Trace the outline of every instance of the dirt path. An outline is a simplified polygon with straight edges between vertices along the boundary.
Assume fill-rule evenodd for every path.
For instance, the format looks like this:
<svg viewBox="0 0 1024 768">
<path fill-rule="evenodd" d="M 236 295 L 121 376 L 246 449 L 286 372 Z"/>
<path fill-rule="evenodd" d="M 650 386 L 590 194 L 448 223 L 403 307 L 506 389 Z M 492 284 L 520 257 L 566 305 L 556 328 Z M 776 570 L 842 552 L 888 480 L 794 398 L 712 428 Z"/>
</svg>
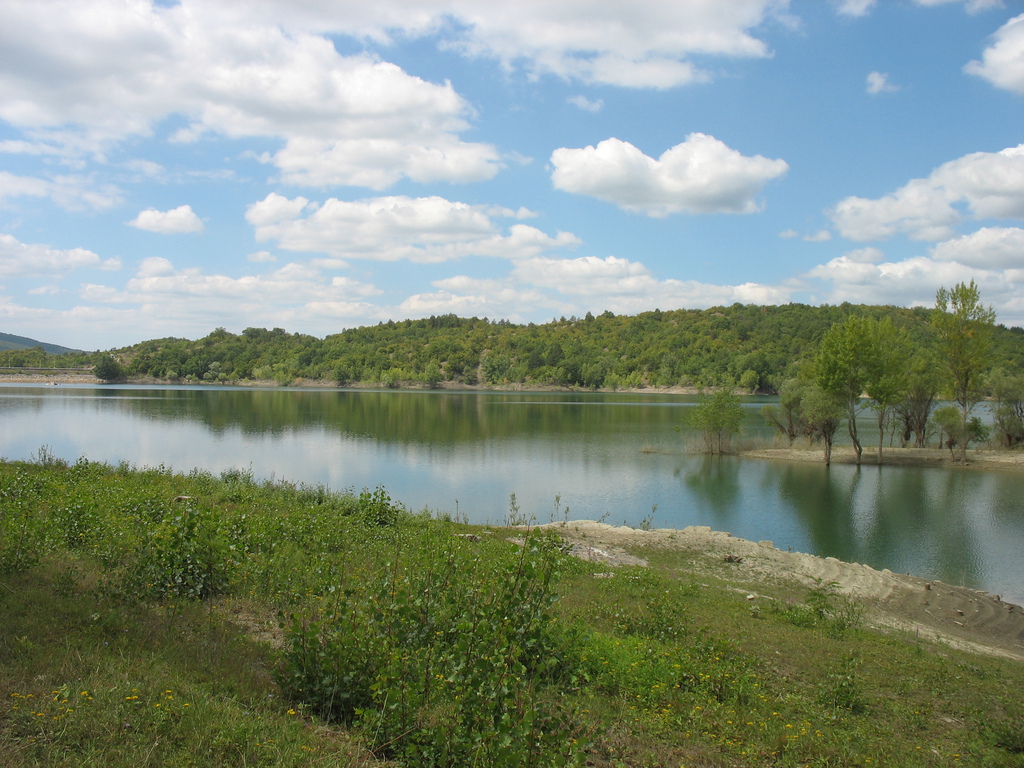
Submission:
<svg viewBox="0 0 1024 768">
<path fill-rule="evenodd" d="M 841 593 L 859 601 L 867 608 L 867 621 L 875 626 L 900 629 L 962 648 L 1024 661 L 1024 609 L 983 592 L 876 569 L 869 566 L 776 549 L 770 542 L 753 543 L 706 527 L 692 527 L 682 530 L 661 529 L 648 531 L 589 521 L 577 521 L 540 526 L 557 530 L 571 545 L 576 556 L 611 566 L 647 564 L 642 555 L 653 549 L 671 549 L 695 555 L 695 561 L 716 569 L 729 556 L 738 584 L 763 584 L 766 592 L 779 581 L 794 581 L 809 587 L 822 583 L 834 582 Z"/>
</svg>

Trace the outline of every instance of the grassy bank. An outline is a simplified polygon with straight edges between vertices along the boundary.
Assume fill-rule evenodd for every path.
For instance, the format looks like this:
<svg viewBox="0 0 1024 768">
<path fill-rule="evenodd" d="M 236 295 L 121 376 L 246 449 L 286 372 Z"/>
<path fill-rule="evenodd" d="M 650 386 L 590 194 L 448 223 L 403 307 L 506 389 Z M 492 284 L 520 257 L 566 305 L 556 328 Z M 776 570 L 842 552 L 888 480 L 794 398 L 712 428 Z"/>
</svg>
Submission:
<svg viewBox="0 0 1024 768">
<path fill-rule="evenodd" d="M 866 627 L 859 607 L 823 583 L 809 589 L 788 580 L 743 582 L 727 562 L 696 562 L 692 554 L 663 550 L 643 552 L 651 567 L 609 567 L 571 557 L 553 532 L 523 534 L 513 543 L 508 530 L 475 528 L 404 512 L 382 489 L 346 494 L 256 481 L 241 471 L 215 476 L 79 462 L 69 466 L 42 453 L 36 463 L 0 462 L 0 764 L 7 766 L 366 766 L 373 765 L 816 766 L 1024 766 L 1024 666 Z"/>
</svg>

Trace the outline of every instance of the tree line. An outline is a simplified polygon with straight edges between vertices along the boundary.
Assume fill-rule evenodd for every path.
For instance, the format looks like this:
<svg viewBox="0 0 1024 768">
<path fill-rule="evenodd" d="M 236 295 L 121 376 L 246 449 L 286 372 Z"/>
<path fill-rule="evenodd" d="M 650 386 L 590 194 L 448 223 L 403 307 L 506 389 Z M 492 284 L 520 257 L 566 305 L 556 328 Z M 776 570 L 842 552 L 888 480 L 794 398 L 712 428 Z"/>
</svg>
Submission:
<svg viewBox="0 0 1024 768">
<path fill-rule="evenodd" d="M 237 335 L 220 327 L 202 339 L 161 338 L 103 352 L 48 355 L 39 348 L 0 352 L 0 366 L 48 367 L 98 366 L 97 375 L 175 382 L 240 383 L 269 380 L 285 386 L 301 379 L 333 384 L 389 387 L 422 386 L 564 387 L 612 390 L 670 387 L 712 388 L 730 385 L 746 392 L 778 393 L 816 353 L 828 331 L 854 318 L 887 323 L 902 333 L 916 354 L 935 348 L 934 309 L 843 304 L 817 307 L 798 304 L 763 306 L 736 304 L 704 310 L 651 311 L 632 316 L 600 315 L 557 319 L 545 324 L 522 324 L 446 315 L 353 328 L 321 338 L 280 329 L 247 328 Z M 1024 329 L 994 326 L 991 347 L 992 363 L 1011 372 L 1024 367 Z"/>
</svg>

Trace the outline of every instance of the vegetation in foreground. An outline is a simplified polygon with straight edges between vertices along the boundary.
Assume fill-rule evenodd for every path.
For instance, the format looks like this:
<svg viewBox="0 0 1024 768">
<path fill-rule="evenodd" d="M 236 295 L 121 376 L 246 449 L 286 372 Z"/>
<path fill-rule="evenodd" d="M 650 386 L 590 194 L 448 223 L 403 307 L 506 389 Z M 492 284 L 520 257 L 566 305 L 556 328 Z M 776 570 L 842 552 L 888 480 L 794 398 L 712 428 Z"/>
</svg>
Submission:
<svg viewBox="0 0 1024 768">
<path fill-rule="evenodd" d="M 647 552 L 652 568 L 620 568 L 612 579 L 566 554 L 552 535 L 524 534 L 513 544 L 506 529 L 480 529 L 405 512 L 380 489 L 357 494 L 258 482 L 241 471 L 214 475 L 55 460 L 42 449 L 36 462 L 0 462 L 0 763 L 6 766 L 357 766 L 380 765 L 431 766 L 1024 766 L 1022 664 L 964 653 L 863 627 L 860 611 L 823 583 L 808 591 L 786 583 L 736 584 L 728 563 L 690 562 L 682 552 Z M 752 611 L 746 590 L 773 596 Z"/>
</svg>

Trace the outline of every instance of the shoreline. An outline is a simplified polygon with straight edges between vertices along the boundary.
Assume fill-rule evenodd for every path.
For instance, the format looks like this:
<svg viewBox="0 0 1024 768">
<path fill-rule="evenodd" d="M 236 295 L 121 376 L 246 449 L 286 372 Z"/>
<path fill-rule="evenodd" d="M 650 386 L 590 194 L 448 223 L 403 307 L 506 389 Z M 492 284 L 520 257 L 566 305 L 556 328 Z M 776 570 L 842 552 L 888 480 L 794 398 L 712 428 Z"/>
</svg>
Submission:
<svg viewBox="0 0 1024 768">
<path fill-rule="evenodd" d="M 865 469 L 890 466 L 942 467 L 952 469 L 979 469 L 1024 472 L 1024 451 L 998 450 L 975 448 L 968 451 L 968 464 L 962 464 L 945 449 L 931 448 L 884 448 L 882 464 L 878 464 L 876 450 L 865 445 L 860 465 Z M 741 450 L 731 454 L 741 458 L 823 464 L 823 449 L 819 447 L 792 447 L 770 447 Z M 74 374 L 5 374 L 0 374 L 0 384 L 41 384 L 55 386 L 62 384 L 76 384 L 99 385 L 103 384 L 95 376 Z M 488 386 L 441 386 L 432 391 L 428 388 L 398 388 L 393 391 L 495 392 L 515 392 L 530 393 L 591 391 L 557 387 L 521 389 L 511 388 L 501 389 Z M 197 382 L 193 384 L 135 379 L 121 383 L 145 386 L 235 386 L 243 388 L 262 388 L 283 386 L 271 381 L 254 381 L 243 384 Z M 695 395 L 699 391 L 693 388 L 674 387 L 653 389 L 601 390 L 596 392 L 610 394 Z M 381 388 L 356 386 L 340 387 L 313 380 L 299 380 L 285 388 L 301 389 L 306 388 L 353 390 L 377 390 Z M 853 465 L 857 462 L 852 447 L 844 445 L 833 447 L 832 464 Z"/>
<path fill-rule="evenodd" d="M 864 469 L 879 469 L 888 466 L 923 467 L 939 467 L 951 469 L 974 469 L 1024 471 L 1024 452 L 1019 451 L 972 448 L 967 451 L 967 464 L 962 464 L 947 449 L 929 448 L 884 448 L 882 456 L 882 464 L 878 464 L 876 451 L 864 450 L 860 466 Z M 739 451 L 736 455 L 742 458 L 824 464 L 822 447 L 809 448 L 765 448 Z M 831 464 L 856 465 L 856 457 L 852 447 L 844 445 L 833 448 Z"/>
<path fill-rule="evenodd" d="M 673 529 L 642 530 L 587 520 L 543 524 L 533 527 L 557 532 L 570 546 L 572 554 L 588 561 L 602 563 L 613 569 L 624 566 L 648 566 L 644 555 L 663 549 L 690 555 L 695 572 L 734 582 L 750 604 L 778 599 L 766 593 L 782 585 L 810 588 L 833 583 L 838 592 L 864 606 L 867 624 L 881 630 L 894 630 L 968 650 L 1024 662 L 1024 607 L 983 591 L 843 561 L 833 558 L 777 549 L 771 541 L 753 542 L 702 526 Z M 1010 598 L 1024 604 L 1024 594 Z"/>
</svg>

